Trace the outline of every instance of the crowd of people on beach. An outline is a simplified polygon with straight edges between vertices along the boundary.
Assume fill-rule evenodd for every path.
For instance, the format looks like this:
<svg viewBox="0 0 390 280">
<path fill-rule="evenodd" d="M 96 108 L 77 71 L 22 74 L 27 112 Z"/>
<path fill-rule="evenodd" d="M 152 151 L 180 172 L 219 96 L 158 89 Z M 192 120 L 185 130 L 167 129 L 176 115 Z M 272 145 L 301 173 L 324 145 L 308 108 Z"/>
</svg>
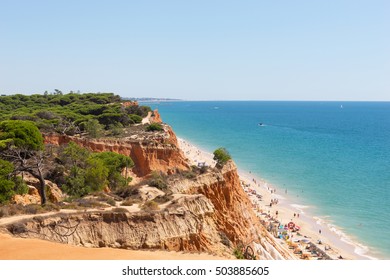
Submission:
<svg viewBox="0 0 390 280">
<path fill-rule="evenodd" d="M 317 246 L 322 244 L 321 240 L 317 240 L 317 245 L 310 241 L 308 236 L 303 236 L 300 232 L 300 226 L 293 222 L 293 219 L 299 219 L 300 214 L 294 212 L 290 221 L 286 224 L 282 224 L 278 218 L 279 210 L 275 210 L 275 212 L 271 212 L 272 206 L 276 206 L 279 202 L 279 198 L 271 198 L 268 209 L 258 203 L 263 200 L 263 196 L 257 192 L 251 184 L 241 180 L 241 185 L 251 200 L 253 209 L 256 213 L 260 221 L 275 238 L 283 240 L 288 247 L 291 250 L 302 259 L 331 259 L 331 257 Z M 276 189 L 268 187 L 267 188 L 271 195 L 276 193 Z M 261 187 L 254 178 L 252 181 L 256 186 Z M 325 251 L 330 250 L 330 246 L 325 245 Z M 321 228 L 318 233 L 321 234 Z M 341 255 L 338 259 L 342 259 Z M 295 238 L 293 241 L 294 235 L 295 233 Z"/>
</svg>

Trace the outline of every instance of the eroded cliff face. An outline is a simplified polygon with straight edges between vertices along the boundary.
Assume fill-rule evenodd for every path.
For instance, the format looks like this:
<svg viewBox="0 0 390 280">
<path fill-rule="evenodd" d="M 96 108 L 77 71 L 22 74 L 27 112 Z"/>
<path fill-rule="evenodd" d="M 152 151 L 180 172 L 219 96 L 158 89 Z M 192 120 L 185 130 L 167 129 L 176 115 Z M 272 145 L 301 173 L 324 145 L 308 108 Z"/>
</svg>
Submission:
<svg viewBox="0 0 390 280">
<path fill-rule="evenodd" d="M 175 198 L 159 211 L 146 212 L 142 211 L 133 213 L 127 212 L 112 212 L 106 211 L 86 213 L 62 214 L 46 217 L 36 217 L 18 224 L 8 226 L 8 230 L 12 233 L 24 237 L 45 239 L 68 244 L 91 247 L 109 247 L 129 249 L 163 249 L 181 251 L 213 253 L 231 258 L 233 249 L 241 245 L 250 246 L 259 259 L 289 259 L 294 258 L 291 252 L 280 246 L 266 230 L 252 209 L 251 203 L 241 187 L 236 167 L 233 162 L 229 162 L 222 170 L 209 172 L 202 175 L 193 180 L 187 179 L 175 181 L 171 186 Z"/>
<path fill-rule="evenodd" d="M 195 181 L 189 180 L 175 184 L 172 189 L 178 192 L 191 193 L 199 193 L 208 198 L 213 205 L 215 209 L 213 217 L 218 231 L 223 232 L 233 244 L 235 246 L 242 244 L 246 246 L 248 245 L 255 249 L 257 255 L 265 259 L 286 259 L 293 258 L 290 252 L 275 242 L 273 238 L 267 231 L 258 218 L 252 208 L 252 205 L 248 197 L 240 185 L 240 181 L 234 161 L 229 161 L 220 172 L 207 173 L 198 177 Z"/>
<path fill-rule="evenodd" d="M 131 213 L 125 212 L 102 212 L 75 214 L 60 214 L 48 217 L 36 217 L 30 220 L 7 226 L 10 232 L 21 237 L 38 238 L 69 244 L 90 247 L 110 247 L 128 249 L 162 249 L 178 251 L 202 252 L 210 252 L 229 257 L 230 253 L 221 243 L 219 235 L 212 217 L 215 211 L 213 206 L 208 199 L 201 195 L 180 197 L 169 207 L 163 211 Z"/>
<path fill-rule="evenodd" d="M 189 170 L 188 162 L 184 156 L 183 152 L 178 147 L 177 137 L 169 126 L 164 126 L 165 131 L 161 134 L 152 134 L 142 137 L 129 137 L 118 139 L 91 139 L 64 135 L 54 134 L 44 135 L 45 144 L 63 145 L 72 141 L 73 142 L 94 152 L 98 152 L 111 151 L 131 157 L 135 164 L 133 171 L 137 176 L 142 177 L 147 175 L 152 171 L 160 171 L 169 174 L 175 173 L 178 170 Z"/>
</svg>

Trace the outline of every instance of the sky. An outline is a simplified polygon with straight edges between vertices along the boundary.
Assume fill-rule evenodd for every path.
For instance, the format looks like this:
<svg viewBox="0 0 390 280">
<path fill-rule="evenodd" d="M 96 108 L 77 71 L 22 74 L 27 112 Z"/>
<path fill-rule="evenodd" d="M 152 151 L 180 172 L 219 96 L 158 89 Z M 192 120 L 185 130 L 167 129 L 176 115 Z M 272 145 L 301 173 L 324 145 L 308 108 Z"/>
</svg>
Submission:
<svg viewBox="0 0 390 280">
<path fill-rule="evenodd" d="M 65 93 L 70 91 L 91 92 L 113 92 L 124 97 L 143 97 L 176 98 L 190 100 L 353 100 L 390 101 L 390 1 L 330 0 L 323 1 L 263 0 L 202 0 L 174 1 L 169 0 L 87 1 L 0 0 L 0 94 L 30 94 L 59 89 Z"/>
</svg>

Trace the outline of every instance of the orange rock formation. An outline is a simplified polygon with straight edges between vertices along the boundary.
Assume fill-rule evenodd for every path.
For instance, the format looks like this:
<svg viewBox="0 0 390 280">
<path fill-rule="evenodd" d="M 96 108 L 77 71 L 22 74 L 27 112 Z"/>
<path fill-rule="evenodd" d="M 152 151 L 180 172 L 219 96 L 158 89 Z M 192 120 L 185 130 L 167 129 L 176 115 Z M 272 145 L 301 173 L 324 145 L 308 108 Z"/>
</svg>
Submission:
<svg viewBox="0 0 390 280">
<path fill-rule="evenodd" d="M 174 173 L 178 170 L 188 170 L 189 166 L 182 152 L 178 147 L 177 138 L 171 128 L 167 126 L 166 129 L 166 138 L 162 137 L 155 137 L 152 141 L 148 140 L 133 139 L 129 138 L 119 139 L 90 139 L 64 135 L 55 134 L 45 135 L 44 138 L 46 144 L 63 145 L 72 141 L 81 146 L 89 149 L 94 152 L 98 152 L 111 151 L 131 157 L 135 164 L 133 171 L 137 176 L 142 177 L 147 175 L 152 171 L 159 171 L 170 174 Z"/>
<path fill-rule="evenodd" d="M 153 112 L 151 117 L 150 120 L 151 123 L 161 123 L 163 122 L 161 118 L 161 116 L 156 108 Z"/>
<path fill-rule="evenodd" d="M 136 101 L 126 101 L 128 102 L 124 102 L 121 104 L 123 107 L 138 106 L 138 102 Z"/>
</svg>

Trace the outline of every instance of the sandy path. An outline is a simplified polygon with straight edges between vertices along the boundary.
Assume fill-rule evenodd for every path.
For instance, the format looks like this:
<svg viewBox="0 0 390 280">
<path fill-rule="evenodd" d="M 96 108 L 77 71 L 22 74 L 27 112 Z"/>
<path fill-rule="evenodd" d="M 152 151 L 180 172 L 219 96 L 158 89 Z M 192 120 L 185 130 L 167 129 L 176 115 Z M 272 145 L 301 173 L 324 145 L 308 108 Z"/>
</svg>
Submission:
<svg viewBox="0 0 390 280">
<path fill-rule="evenodd" d="M 36 239 L 28 239 L 11 237 L 10 235 L 0 233 L 0 260 L 206 260 L 204 259 L 221 260 L 223 258 L 206 254 L 195 254 L 167 251 L 143 251 L 106 248 L 90 248 L 78 247 L 70 245 L 62 244 Z"/>
</svg>

